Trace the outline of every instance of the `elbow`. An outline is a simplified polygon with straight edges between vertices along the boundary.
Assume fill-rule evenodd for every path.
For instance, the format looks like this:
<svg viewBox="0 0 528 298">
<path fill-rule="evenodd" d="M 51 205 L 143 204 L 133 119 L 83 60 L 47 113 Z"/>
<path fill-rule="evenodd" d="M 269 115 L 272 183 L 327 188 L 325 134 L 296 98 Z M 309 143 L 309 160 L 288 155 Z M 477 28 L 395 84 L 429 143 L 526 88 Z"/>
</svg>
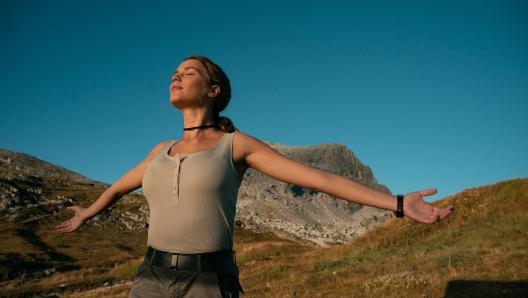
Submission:
<svg viewBox="0 0 528 298">
<path fill-rule="evenodd" d="M 112 184 L 112 186 L 108 188 L 105 192 L 108 196 L 112 198 L 112 200 L 120 199 L 122 197 L 126 194 L 129 193 L 121 190 L 116 189 Z"/>
</svg>

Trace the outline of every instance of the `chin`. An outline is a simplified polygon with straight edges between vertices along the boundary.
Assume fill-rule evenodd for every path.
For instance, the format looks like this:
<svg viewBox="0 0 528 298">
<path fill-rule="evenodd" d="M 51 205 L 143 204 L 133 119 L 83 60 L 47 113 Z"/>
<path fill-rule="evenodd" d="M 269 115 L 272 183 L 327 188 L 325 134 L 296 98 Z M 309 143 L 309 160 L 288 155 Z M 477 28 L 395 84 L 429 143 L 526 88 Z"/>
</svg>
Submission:
<svg viewBox="0 0 528 298">
<path fill-rule="evenodd" d="M 177 99 L 171 98 L 170 97 L 170 102 L 172 106 L 177 107 L 178 107 L 179 101 Z"/>
<path fill-rule="evenodd" d="M 171 105 L 176 108 L 180 110 L 185 107 L 187 107 L 191 105 L 193 105 L 188 102 L 183 101 L 178 98 L 171 98 L 170 101 Z"/>
<path fill-rule="evenodd" d="M 170 96 L 169 101 L 170 99 L 171 104 L 177 104 L 177 103 L 182 101 L 181 97 L 175 96 Z"/>
<path fill-rule="evenodd" d="M 171 101 L 171 105 L 176 108 L 179 109 L 181 105 L 180 105 L 176 102 Z"/>
</svg>

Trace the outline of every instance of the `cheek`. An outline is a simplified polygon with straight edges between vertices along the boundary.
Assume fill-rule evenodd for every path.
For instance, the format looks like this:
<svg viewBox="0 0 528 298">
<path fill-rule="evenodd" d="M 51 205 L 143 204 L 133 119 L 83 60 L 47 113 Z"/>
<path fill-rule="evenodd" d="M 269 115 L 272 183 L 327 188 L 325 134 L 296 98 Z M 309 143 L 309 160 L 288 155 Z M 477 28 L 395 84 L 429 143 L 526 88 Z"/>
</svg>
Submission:
<svg viewBox="0 0 528 298">
<path fill-rule="evenodd" d="M 191 84 L 189 86 L 188 91 L 191 91 L 199 93 L 207 93 L 208 88 L 209 90 L 207 83 L 202 80 L 196 80 Z"/>
</svg>

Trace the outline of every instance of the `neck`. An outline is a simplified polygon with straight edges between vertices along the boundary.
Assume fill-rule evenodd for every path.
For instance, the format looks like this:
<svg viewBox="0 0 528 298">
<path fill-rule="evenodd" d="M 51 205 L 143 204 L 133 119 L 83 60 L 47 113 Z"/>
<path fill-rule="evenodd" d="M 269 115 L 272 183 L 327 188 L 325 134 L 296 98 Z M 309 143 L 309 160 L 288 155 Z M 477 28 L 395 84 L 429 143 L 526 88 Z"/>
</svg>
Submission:
<svg viewBox="0 0 528 298">
<path fill-rule="evenodd" d="M 184 118 L 183 129 L 183 134 L 181 138 L 187 140 L 199 139 L 208 138 L 215 134 L 219 131 L 218 127 L 215 125 L 212 119 L 203 118 L 199 119 L 195 118 L 194 119 Z"/>
<path fill-rule="evenodd" d="M 213 114 L 211 109 L 199 108 L 187 108 L 183 109 L 180 109 L 183 117 L 183 127 L 186 128 L 201 126 L 214 124 Z"/>
<path fill-rule="evenodd" d="M 218 126 L 214 124 L 209 124 L 211 125 L 202 125 L 198 126 L 188 127 L 183 128 L 184 131 L 196 130 L 201 129 L 206 129 L 215 127 L 219 127 Z"/>
<path fill-rule="evenodd" d="M 212 135 L 220 131 L 214 128 L 214 122 L 212 113 L 212 109 L 198 108 L 186 108 L 181 110 L 183 118 L 183 126 L 184 130 L 181 139 L 190 139 L 201 138 Z"/>
</svg>

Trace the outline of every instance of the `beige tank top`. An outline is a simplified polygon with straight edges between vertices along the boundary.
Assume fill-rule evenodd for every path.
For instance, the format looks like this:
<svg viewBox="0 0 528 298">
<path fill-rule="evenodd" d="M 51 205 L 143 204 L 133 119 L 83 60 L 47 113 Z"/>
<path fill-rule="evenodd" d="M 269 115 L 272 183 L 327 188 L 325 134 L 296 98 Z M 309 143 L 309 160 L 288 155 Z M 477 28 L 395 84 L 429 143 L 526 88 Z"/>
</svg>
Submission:
<svg viewBox="0 0 528 298">
<path fill-rule="evenodd" d="M 172 158 L 169 154 L 170 148 L 178 141 L 169 141 L 157 155 L 150 162 L 143 178 L 142 187 L 150 208 L 150 215 L 148 237 L 148 245 L 158 250 L 175 253 L 186 253 L 191 254 L 213 252 L 232 249 L 233 245 L 233 229 L 237 197 L 242 178 L 236 173 L 232 160 L 232 146 L 234 133 L 229 133 L 224 135 L 217 145 L 211 149 L 194 153 L 180 160 L 178 153 Z"/>
</svg>

